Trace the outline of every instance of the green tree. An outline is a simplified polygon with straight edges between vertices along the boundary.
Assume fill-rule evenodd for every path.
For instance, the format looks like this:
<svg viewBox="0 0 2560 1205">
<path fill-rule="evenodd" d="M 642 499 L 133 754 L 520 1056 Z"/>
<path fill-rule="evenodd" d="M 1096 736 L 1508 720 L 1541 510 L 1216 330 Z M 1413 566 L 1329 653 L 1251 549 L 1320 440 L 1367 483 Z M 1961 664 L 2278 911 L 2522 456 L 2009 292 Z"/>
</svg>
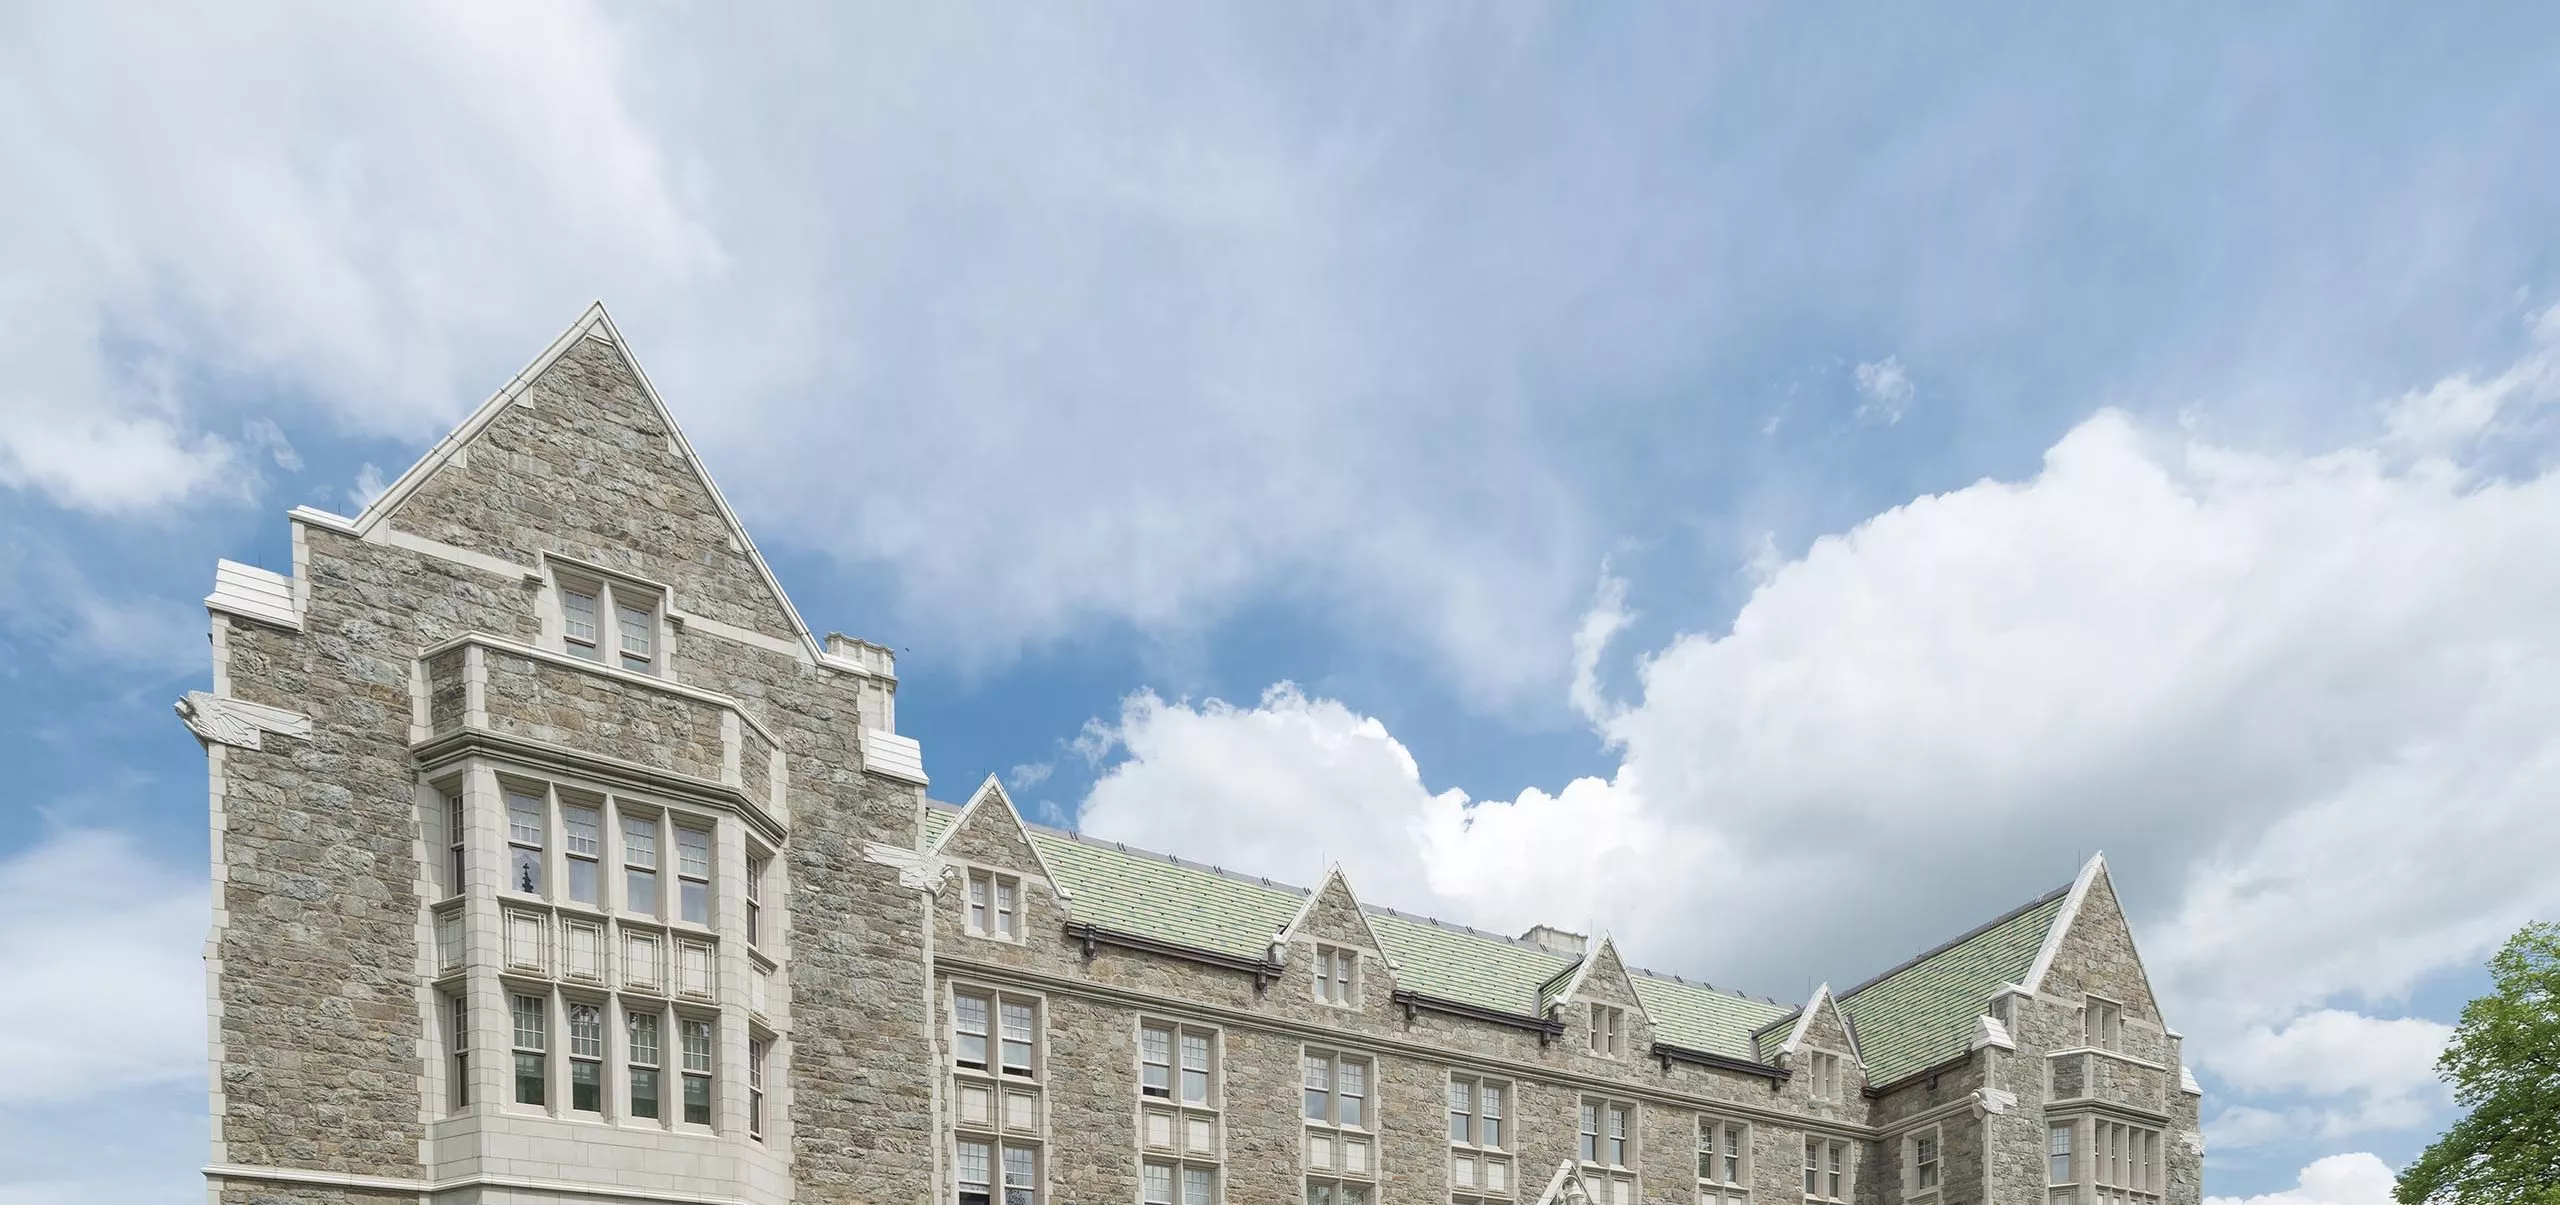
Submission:
<svg viewBox="0 0 2560 1205">
<path fill-rule="evenodd" d="M 2403 1205 L 2560 1205 L 2560 924 L 2535 922 L 2516 933 L 2490 962 L 2494 991 L 2465 1005 L 2456 1032 L 2437 1062 L 2437 1071 L 2468 1113 L 2397 1177 L 2395 1197 Z"/>
</svg>

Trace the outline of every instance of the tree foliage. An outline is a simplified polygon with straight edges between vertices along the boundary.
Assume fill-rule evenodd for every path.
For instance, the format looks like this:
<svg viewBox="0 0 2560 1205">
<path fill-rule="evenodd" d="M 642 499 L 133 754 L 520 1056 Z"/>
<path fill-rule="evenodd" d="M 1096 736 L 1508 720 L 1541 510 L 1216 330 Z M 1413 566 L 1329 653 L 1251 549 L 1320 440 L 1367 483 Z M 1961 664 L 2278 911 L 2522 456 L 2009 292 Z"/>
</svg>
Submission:
<svg viewBox="0 0 2560 1205">
<path fill-rule="evenodd" d="M 2469 1112 L 2398 1176 L 2395 1197 L 2403 1205 L 2560 1205 L 2560 924 L 2536 922 L 2517 932 L 2490 962 L 2494 991 L 2465 1005 L 2456 1032 L 2437 1062 L 2438 1075 L 2454 1087 L 2455 1100 Z"/>
</svg>

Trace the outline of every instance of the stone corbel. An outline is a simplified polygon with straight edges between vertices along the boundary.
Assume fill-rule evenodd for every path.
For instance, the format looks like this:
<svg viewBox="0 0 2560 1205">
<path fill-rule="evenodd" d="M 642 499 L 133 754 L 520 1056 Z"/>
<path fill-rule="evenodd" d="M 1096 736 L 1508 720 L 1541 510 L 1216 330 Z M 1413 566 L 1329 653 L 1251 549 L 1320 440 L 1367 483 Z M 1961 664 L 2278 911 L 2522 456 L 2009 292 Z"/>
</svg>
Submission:
<svg viewBox="0 0 2560 1205">
<path fill-rule="evenodd" d="M 866 861 L 896 868 L 900 887 L 925 891 L 936 891 L 950 866 L 943 858 L 931 853 L 874 841 L 865 843 L 864 856 Z"/>
<path fill-rule="evenodd" d="M 1975 1092 L 1975 1108 L 1985 1115 L 2003 1115 L 2017 1105 L 2017 1098 L 2014 1093 L 1994 1088 L 1984 1088 Z"/>
<path fill-rule="evenodd" d="M 209 746 L 216 744 L 251 750 L 261 749 L 264 733 L 308 741 L 312 735 L 312 721 L 308 716 L 246 701 L 221 697 L 205 691 L 190 691 L 173 705 L 176 712 L 199 741 Z"/>
</svg>

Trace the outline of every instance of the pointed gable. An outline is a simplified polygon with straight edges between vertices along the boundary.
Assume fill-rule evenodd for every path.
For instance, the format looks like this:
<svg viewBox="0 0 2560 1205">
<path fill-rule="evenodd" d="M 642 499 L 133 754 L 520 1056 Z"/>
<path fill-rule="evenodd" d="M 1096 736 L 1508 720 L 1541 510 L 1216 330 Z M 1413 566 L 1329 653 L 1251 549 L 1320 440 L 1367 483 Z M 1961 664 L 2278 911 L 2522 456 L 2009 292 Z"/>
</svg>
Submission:
<svg viewBox="0 0 2560 1205">
<path fill-rule="evenodd" d="M 2051 924 L 2032 967 L 2019 981 L 2031 992 L 2069 998 L 2091 993 L 2121 1003 L 2129 1016 L 2163 1021 L 2102 853 L 2089 859 Z"/>
<path fill-rule="evenodd" d="M 1283 943 L 1309 941 L 1351 948 L 1383 958 L 1386 950 L 1338 864 L 1330 868 L 1321 885 L 1307 897 L 1300 909 L 1276 937 Z"/>
<path fill-rule="evenodd" d="M 825 655 L 598 304 L 383 492 L 351 525 L 361 539 L 422 540 L 500 565 L 539 570 L 546 556 L 558 555 L 673 588 L 677 612 L 815 662 Z"/>
<path fill-rule="evenodd" d="M 1853 1026 L 1840 1008 L 1828 985 L 1824 983 L 1816 988 L 1805 1004 L 1787 1018 L 1764 1032 L 1761 1039 L 1764 1052 L 1773 1059 L 1791 1055 L 1808 1048 L 1844 1053 L 1863 1068 Z"/>
<path fill-rule="evenodd" d="M 1006 871 L 1047 884 L 1063 898 L 1066 894 L 1018 812 L 998 781 L 990 774 L 950 826 L 943 830 L 931 852 L 948 862 L 980 866 Z"/>
</svg>

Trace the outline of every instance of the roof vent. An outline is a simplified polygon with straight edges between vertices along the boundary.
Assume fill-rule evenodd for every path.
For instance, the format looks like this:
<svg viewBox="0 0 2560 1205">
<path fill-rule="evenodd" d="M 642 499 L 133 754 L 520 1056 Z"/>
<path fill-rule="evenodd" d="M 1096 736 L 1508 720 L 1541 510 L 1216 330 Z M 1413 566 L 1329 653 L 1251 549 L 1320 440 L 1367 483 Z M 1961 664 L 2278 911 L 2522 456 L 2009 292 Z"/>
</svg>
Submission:
<svg viewBox="0 0 2560 1205">
<path fill-rule="evenodd" d="M 1571 932 L 1547 925 L 1539 925 L 1521 935 L 1521 940 L 1549 952 L 1569 957 L 1580 957 L 1585 953 L 1588 940 L 1586 935 Z"/>
</svg>

